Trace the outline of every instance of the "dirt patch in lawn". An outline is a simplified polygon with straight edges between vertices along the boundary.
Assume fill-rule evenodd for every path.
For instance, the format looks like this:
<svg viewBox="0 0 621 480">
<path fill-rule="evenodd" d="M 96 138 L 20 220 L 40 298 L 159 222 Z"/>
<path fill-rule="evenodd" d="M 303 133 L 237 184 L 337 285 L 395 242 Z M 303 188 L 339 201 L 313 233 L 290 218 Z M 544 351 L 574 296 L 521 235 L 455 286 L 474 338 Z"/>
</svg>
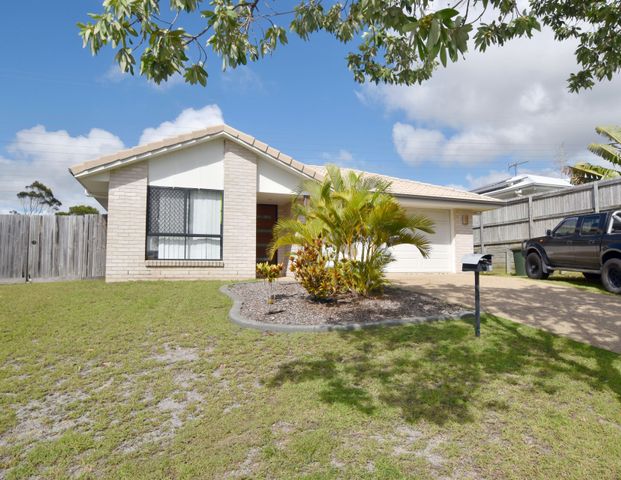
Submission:
<svg viewBox="0 0 621 480">
<path fill-rule="evenodd" d="M 268 290 L 264 282 L 236 284 L 230 287 L 231 291 L 242 299 L 241 314 L 245 317 L 256 321 L 273 324 L 306 325 L 330 325 L 367 324 L 385 320 L 440 316 L 453 316 L 464 310 L 463 306 L 447 303 L 430 296 L 397 287 L 387 287 L 382 295 L 367 298 L 354 295 L 344 296 L 333 302 L 320 302 L 311 300 L 306 291 L 297 282 L 277 282 L 274 287 L 275 303 L 267 304 Z"/>
</svg>

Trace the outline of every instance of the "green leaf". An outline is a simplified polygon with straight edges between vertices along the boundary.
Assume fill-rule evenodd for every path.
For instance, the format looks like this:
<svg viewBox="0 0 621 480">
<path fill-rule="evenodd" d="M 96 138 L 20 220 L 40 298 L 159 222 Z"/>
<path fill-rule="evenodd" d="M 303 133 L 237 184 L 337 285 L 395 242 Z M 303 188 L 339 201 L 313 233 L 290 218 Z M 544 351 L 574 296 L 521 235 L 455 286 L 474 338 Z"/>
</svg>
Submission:
<svg viewBox="0 0 621 480">
<path fill-rule="evenodd" d="M 411 22 L 405 23 L 405 24 L 401 26 L 401 32 L 406 33 L 411 32 L 417 29 L 418 27 L 418 23 L 417 21 L 413 21 Z"/>
<path fill-rule="evenodd" d="M 447 51 L 446 47 L 442 47 L 440 50 L 440 59 L 443 66 L 446 67 L 447 65 Z"/>
<path fill-rule="evenodd" d="M 446 8 L 436 12 L 435 15 L 436 17 L 441 19 L 442 20 L 448 20 L 455 16 L 459 14 L 459 13 L 456 9 L 452 8 Z"/>
<path fill-rule="evenodd" d="M 440 36 L 440 25 L 437 19 L 434 18 L 431 23 L 429 34 L 428 34 L 426 47 L 429 50 L 433 49 L 437 43 Z"/>
</svg>

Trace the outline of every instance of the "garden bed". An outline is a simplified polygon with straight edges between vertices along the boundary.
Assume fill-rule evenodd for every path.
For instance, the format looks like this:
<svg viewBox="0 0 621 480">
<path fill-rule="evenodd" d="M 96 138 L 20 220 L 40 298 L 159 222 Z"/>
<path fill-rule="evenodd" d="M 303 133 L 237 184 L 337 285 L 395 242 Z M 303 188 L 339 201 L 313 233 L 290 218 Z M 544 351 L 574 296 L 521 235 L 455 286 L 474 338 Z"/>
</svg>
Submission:
<svg viewBox="0 0 621 480">
<path fill-rule="evenodd" d="M 383 322 L 388 320 L 403 319 L 439 318 L 457 316 L 465 311 L 462 306 L 444 302 L 433 297 L 395 286 L 387 287 L 382 295 L 367 298 L 355 295 L 340 296 L 337 301 L 329 302 L 313 301 L 305 290 L 296 282 L 277 282 L 274 286 L 275 302 L 271 305 L 267 303 L 268 287 L 262 282 L 242 283 L 230 286 L 228 290 L 241 300 L 240 314 L 245 318 L 258 322 L 277 325 L 298 325 L 302 326 L 370 324 Z"/>
</svg>

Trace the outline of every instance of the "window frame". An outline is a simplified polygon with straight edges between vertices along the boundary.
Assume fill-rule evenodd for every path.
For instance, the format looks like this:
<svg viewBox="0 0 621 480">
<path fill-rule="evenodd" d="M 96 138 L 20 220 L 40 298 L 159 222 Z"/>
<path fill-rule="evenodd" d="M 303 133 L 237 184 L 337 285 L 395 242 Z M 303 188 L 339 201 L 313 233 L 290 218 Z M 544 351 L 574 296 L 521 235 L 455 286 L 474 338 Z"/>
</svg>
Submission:
<svg viewBox="0 0 621 480">
<path fill-rule="evenodd" d="M 615 221 L 615 217 L 619 218 L 620 216 L 621 218 L 621 210 L 620 210 L 612 212 L 610 217 L 610 221 L 607 230 L 607 234 L 612 235 L 614 235 L 621 234 L 621 228 L 618 232 L 614 227 Z"/>
<path fill-rule="evenodd" d="M 589 214 L 591 215 L 586 215 L 581 218 L 579 226 L 577 230 L 580 237 L 591 237 L 603 234 L 602 233 L 602 214 Z M 598 219 L 597 232 L 593 233 L 585 233 L 583 230 L 584 225 L 586 220 L 594 217 Z"/>
<path fill-rule="evenodd" d="M 569 237 L 573 235 L 576 235 L 578 231 L 579 217 L 575 216 L 576 217 L 570 217 L 565 219 L 554 229 L 553 234 L 554 237 L 561 238 Z M 575 220 L 575 224 L 573 233 L 571 233 L 564 235 L 560 235 L 557 233 L 563 225 L 571 220 Z"/>
<path fill-rule="evenodd" d="M 173 262 L 184 261 L 206 262 L 223 261 L 223 235 L 224 213 L 224 191 L 216 189 L 186 188 L 184 187 L 169 187 L 153 185 L 147 185 L 146 224 L 145 247 L 145 260 L 150 261 L 154 260 L 161 261 L 169 261 Z M 163 190 L 176 190 L 184 192 L 184 217 L 183 222 L 185 234 L 162 232 L 150 233 L 151 226 L 150 221 L 151 191 L 156 189 Z M 219 193 L 221 201 L 220 218 L 220 234 L 195 234 L 187 233 L 189 229 L 190 203 L 190 195 L 192 191 L 214 192 Z M 156 258 L 149 258 L 148 251 L 149 237 L 184 237 L 184 258 L 168 258 L 164 259 Z M 219 238 L 220 242 L 220 256 L 217 258 L 205 258 L 195 259 L 187 258 L 188 246 L 188 238 Z"/>
</svg>

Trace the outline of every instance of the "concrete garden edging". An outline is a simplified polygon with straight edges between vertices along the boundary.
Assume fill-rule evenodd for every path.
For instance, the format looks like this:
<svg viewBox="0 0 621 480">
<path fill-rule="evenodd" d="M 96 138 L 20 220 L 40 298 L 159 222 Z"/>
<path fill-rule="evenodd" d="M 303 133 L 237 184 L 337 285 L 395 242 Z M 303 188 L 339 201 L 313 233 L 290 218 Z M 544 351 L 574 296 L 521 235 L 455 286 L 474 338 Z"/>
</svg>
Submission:
<svg viewBox="0 0 621 480">
<path fill-rule="evenodd" d="M 227 284 L 220 287 L 220 292 L 224 294 L 233 300 L 233 305 L 230 310 L 228 316 L 231 321 L 241 327 L 254 329 L 264 331 L 286 333 L 311 332 L 349 331 L 388 326 L 399 326 L 413 324 L 421 324 L 449 320 L 462 319 L 474 315 L 474 311 L 463 310 L 454 315 L 438 315 L 423 317 L 416 317 L 389 319 L 379 321 L 371 323 L 356 323 L 344 325 L 330 325 L 326 324 L 314 325 L 297 325 L 273 324 L 261 322 L 246 318 L 241 314 L 242 298 L 231 291 L 229 287 L 236 284 Z"/>
</svg>

